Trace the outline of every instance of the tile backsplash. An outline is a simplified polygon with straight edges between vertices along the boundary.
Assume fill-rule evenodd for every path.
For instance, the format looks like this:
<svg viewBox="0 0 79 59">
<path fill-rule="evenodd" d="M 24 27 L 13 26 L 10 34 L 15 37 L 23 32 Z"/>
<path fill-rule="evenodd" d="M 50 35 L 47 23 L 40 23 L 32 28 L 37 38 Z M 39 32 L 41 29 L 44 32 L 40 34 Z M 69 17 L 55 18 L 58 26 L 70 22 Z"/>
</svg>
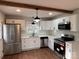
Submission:
<svg viewBox="0 0 79 59">
<path fill-rule="evenodd" d="M 63 30 L 61 31 L 57 30 L 59 31 L 54 31 L 54 35 L 57 37 L 60 37 L 62 35 L 60 34 L 65 34 L 74 35 L 75 41 L 79 41 L 79 32 L 73 31 L 67 31 Z"/>
</svg>

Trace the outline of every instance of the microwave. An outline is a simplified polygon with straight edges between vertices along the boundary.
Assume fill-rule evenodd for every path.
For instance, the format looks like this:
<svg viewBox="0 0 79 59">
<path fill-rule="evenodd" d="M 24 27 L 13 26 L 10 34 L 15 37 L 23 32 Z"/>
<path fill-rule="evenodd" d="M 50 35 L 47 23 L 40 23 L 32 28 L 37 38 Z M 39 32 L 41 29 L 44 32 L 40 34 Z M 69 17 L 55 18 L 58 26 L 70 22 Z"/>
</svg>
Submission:
<svg viewBox="0 0 79 59">
<path fill-rule="evenodd" d="M 70 30 L 71 28 L 71 23 L 69 21 L 68 23 L 64 24 L 66 23 L 59 23 L 58 25 L 58 29 L 61 30 Z"/>
</svg>

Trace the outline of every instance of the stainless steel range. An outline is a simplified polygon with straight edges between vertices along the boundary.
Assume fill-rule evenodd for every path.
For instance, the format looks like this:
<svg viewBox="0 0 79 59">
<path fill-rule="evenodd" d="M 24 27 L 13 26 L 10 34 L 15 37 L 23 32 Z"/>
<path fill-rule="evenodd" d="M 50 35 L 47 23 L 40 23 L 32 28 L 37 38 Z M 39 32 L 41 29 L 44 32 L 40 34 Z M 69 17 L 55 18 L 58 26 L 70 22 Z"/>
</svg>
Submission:
<svg viewBox="0 0 79 59">
<path fill-rule="evenodd" d="M 74 36 L 73 35 L 69 35 L 65 34 L 66 35 L 61 36 L 61 38 L 55 38 L 54 41 L 54 51 L 58 53 L 60 55 L 65 56 L 65 42 L 69 41 L 73 41 L 74 40 Z"/>
</svg>

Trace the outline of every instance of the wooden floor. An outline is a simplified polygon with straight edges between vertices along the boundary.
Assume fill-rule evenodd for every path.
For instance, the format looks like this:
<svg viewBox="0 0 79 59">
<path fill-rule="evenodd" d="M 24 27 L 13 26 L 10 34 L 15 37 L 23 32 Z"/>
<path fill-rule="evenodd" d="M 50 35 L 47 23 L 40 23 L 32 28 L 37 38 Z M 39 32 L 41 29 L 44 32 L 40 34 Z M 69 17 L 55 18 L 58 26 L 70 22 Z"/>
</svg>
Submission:
<svg viewBox="0 0 79 59">
<path fill-rule="evenodd" d="M 23 52 L 19 54 L 8 56 L 4 56 L 4 58 L 2 59 L 60 59 L 48 48 L 40 48 L 42 49 L 33 50 L 25 52 Z"/>
</svg>

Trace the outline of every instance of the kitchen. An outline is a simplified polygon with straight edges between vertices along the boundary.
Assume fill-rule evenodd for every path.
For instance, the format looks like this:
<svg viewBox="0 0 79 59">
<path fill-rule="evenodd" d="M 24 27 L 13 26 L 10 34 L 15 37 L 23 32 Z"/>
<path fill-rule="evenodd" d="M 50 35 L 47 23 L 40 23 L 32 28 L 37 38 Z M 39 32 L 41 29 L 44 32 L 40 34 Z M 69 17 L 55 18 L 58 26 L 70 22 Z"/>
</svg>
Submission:
<svg viewBox="0 0 79 59">
<path fill-rule="evenodd" d="M 0 3 L 0 33 L 1 31 L 0 36 L 0 40 L 1 38 L 0 45 L 1 49 L 0 50 L 0 59 L 77 59 L 79 58 L 78 55 L 79 50 L 78 45 L 79 41 L 78 37 L 79 39 L 79 28 L 78 24 L 79 20 L 78 21 L 79 13 L 79 9 L 76 9 L 73 13 L 73 11 L 66 10 L 60 11 L 63 9 L 59 10 L 55 9 L 57 11 L 52 12 L 51 10 L 53 9 L 50 8 L 46 10 L 44 10 L 44 8 L 46 9 L 46 7 L 43 8 L 41 7 L 40 6 L 41 10 L 39 8 L 29 9 L 27 9 L 32 7 L 28 7 L 26 8 L 22 6 L 20 6 L 24 8 L 18 8 L 14 6 L 14 3 L 13 5 L 9 4 L 9 1 L 8 3 L 8 7 L 6 4 L 5 0 L 1 2 Z M 9 41 L 9 40 L 13 40 L 16 42 L 14 43 L 13 43 L 8 42 Z M 37 20 L 39 21 L 34 20 L 36 16 L 41 21 Z M 7 45 L 7 42 L 9 43 Z M 17 39 L 15 40 L 13 39 Z M 17 41 L 18 40 L 20 41 Z"/>
</svg>

